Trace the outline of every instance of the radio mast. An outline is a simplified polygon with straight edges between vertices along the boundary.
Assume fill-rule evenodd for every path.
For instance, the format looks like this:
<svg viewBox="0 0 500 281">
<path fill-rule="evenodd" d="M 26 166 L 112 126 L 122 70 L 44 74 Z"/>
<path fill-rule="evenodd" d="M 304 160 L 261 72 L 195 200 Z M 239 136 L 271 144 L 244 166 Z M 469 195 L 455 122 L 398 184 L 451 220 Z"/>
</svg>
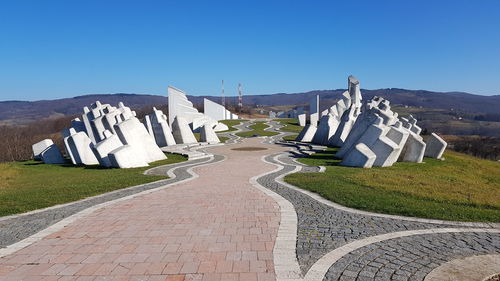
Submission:
<svg viewBox="0 0 500 281">
<path fill-rule="evenodd" d="M 224 87 L 224 80 L 222 80 L 221 96 L 222 102 L 222 106 L 226 107 L 225 106 L 225 102 Z"/>
<path fill-rule="evenodd" d="M 241 109 L 243 104 L 242 103 L 242 87 L 240 82 L 238 85 L 238 95 L 239 93 L 238 100 L 238 105 L 240 108 Z"/>
</svg>

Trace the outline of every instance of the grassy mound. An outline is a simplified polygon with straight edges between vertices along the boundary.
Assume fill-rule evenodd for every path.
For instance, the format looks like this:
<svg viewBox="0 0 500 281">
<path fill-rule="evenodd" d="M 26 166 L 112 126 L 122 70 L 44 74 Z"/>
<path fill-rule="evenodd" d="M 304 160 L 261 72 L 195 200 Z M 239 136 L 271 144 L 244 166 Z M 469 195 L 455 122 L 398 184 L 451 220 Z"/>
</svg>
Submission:
<svg viewBox="0 0 500 281">
<path fill-rule="evenodd" d="M 310 174 L 306 173 L 297 173 L 286 176 L 285 180 L 292 184 L 317 193 L 330 200 L 349 207 L 382 213 L 448 220 L 500 222 L 500 163 L 477 158 L 448 150 L 444 155 L 445 161 L 428 158 L 424 159 L 425 163 L 416 163 L 398 162 L 392 167 L 364 169 L 338 166 L 340 161 L 334 158 L 335 148 L 299 160 L 305 164 L 326 166 L 326 172 Z"/>
<path fill-rule="evenodd" d="M 144 171 L 152 167 L 186 161 L 186 157 L 180 155 L 168 154 L 168 159 L 151 163 L 149 167 L 128 169 L 111 169 L 98 166 L 82 166 L 47 164 L 35 161 L 0 163 L 0 216 L 15 214 L 69 202 L 123 188 L 169 178 L 165 176 L 157 176 L 143 175 Z"/>
<path fill-rule="evenodd" d="M 264 136 L 273 136 L 279 134 L 278 132 L 265 131 L 265 129 L 269 127 L 265 122 L 261 121 L 260 121 L 248 127 L 253 130 L 250 131 L 237 133 L 235 134 L 241 137 L 251 137 L 255 135 Z"/>
</svg>

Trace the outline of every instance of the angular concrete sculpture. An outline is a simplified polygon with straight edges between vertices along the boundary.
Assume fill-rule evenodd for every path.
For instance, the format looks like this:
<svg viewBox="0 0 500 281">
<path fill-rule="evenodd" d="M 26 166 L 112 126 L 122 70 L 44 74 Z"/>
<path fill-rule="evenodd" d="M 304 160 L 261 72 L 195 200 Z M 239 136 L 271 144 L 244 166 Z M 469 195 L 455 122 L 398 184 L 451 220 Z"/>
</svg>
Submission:
<svg viewBox="0 0 500 281">
<path fill-rule="evenodd" d="M 303 114 L 299 114 L 298 117 L 298 121 L 300 126 L 302 127 L 306 126 L 306 114 L 302 113 Z"/>
<path fill-rule="evenodd" d="M 32 145 L 32 148 L 34 160 L 42 160 L 41 153 L 46 149 L 55 143 L 50 139 L 45 139 Z"/>
<path fill-rule="evenodd" d="M 149 165 L 141 156 L 137 154 L 137 150 L 129 145 L 124 145 L 114 150 L 109 153 L 109 160 L 112 167 L 121 168 L 130 168 L 145 167 Z"/>
<path fill-rule="evenodd" d="M 409 131 L 409 136 L 406 143 L 400 156 L 400 161 L 409 162 L 422 163 L 425 151 L 426 145 L 421 136 Z"/>
<path fill-rule="evenodd" d="M 212 129 L 216 132 L 221 132 L 229 130 L 229 127 L 223 123 L 220 123 L 220 122 Z"/>
<path fill-rule="evenodd" d="M 156 143 L 159 147 L 163 147 L 173 145 L 177 144 L 176 143 L 170 128 L 168 124 L 166 115 L 162 111 L 157 109 L 153 106 L 153 113 L 145 116 L 146 124 L 144 124 L 151 127 L 147 131 L 152 130 L 148 133 L 154 137 Z M 147 125 L 148 121 L 150 125 Z"/>
<path fill-rule="evenodd" d="M 444 152 L 447 146 L 447 142 L 445 141 L 435 133 L 432 133 L 429 137 L 427 141 L 424 156 L 439 159 L 441 159 Z"/>
<path fill-rule="evenodd" d="M 172 129 L 174 138 L 177 144 L 188 144 L 197 143 L 197 141 L 195 137 L 188 124 L 187 120 L 179 116 L 178 116 L 174 118 L 174 122 L 172 124 Z"/>
<path fill-rule="evenodd" d="M 113 166 L 113 165 L 108 155 L 113 151 L 123 146 L 123 144 L 119 138 L 116 134 L 112 134 L 108 129 L 104 133 L 105 139 L 95 145 L 94 149 L 95 149 L 100 165 L 107 167 Z M 114 167 L 120 167 L 119 165 Z M 138 157 L 137 155 L 133 157 Z"/>
<path fill-rule="evenodd" d="M 301 142 L 310 142 L 313 140 L 315 133 L 316 135 L 317 128 L 316 126 L 311 124 L 307 124 L 299 134 L 296 139 L 296 141 Z"/>
<path fill-rule="evenodd" d="M 207 124 L 203 126 L 200 131 L 200 141 L 202 142 L 206 142 L 210 144 L 220 143 L 220 141 L 217 135 L 213 129 L 210 125 Z"/>
<path fill-rule="evenodd" d="M 223 106 L 219 104 L 205 98 L 204 101 L 204 114 L 210 118 L 216 121 L 218 121 L 230 119 L 238 119 L 237 115 L 230 112 Z"/>
<path fill-rule="evenodd" d="M 64 164 L 65 160 L 62 155 L 58 147 L 54 144 L 51 145 L 41 152 L 41 160 L 46 164 Z"/>
<path fill-rule="evenodd" d="M 319 117 L 319 95 L 317 95 L 311 99 L 310 102 L 310 107 L 309 111 L 310 119 L 310 124 L 314 125 L 315 127 L 318 125 Z"/>
<path fill-rule="evenodd" d="M 72 162 L 75 165 L 79 164 L 88 165 L 95 165 L 100 164 L 93 151 L 94 145 L 90 139 L 85 132 L 77 132 L 72 130 L 73 134 L 71 136 L 64 138 L 65 147 L 67 152 L 68 152 Z"/>
<path fill-rule="evenodd" d="M 341 165 L 346 166 L 357 167 L 368 168 L 372 167 L 376 157 L 375 153 L 372 152 L 370 148 L 369 148 L 363 143 L 359 143 L 353 148 L 352 152 L 348 155 L 342 160 Z"/>
<path fill-rule="evenodd" d="M 171 86 L 168 86 L 168 114 L 169 112 L 168 120 L 171 128 L 174 121 L 177 116 L 182 117 L 191 127 L 193 131 L 197 131 L 200 128 L 206 124 L 210 124 L 213 128 L 219 122 L 199 112 L 188 99 L 186 93 L 182 91 Z"/>
<path fill-rule="evenodd" d="M 328 145 L 330 139 L 335 133 L 337 129 L 339 124 L 338 119 L 334 116 L 328 113 L 320 119 L 319 125 L 315 134 L 312 140 L 312 143 L 322 145 Z"/>
<path fill-rule="evenodd" d="M 144 159 L 146 163 L 162 160 L 167 158 L 165 155 L 155 142 L 155 141 L 149 134 L 146 129 L 136 117 L 132 117 L 113 126 L 121 142 L 125 145 L 129 145 L 136 153 L 138 155 Z"/>
</svg>

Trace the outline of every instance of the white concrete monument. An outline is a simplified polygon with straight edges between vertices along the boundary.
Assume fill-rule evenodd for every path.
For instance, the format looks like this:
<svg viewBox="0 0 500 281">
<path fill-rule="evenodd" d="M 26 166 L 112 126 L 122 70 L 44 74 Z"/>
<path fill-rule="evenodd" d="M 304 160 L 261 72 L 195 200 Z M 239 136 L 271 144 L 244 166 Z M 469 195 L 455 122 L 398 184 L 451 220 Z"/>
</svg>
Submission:
<svg viewBox="0 0 500 281">
<path fill-rule="evenodd" d="M 306 126 L 306 114 L 303 113 L 298 115 L 298 119 L 299 125 L 303 127 Z"/>
<path fill-rule="evenodd" d="M 65 161 L 57 145 L 53 144 L 52 144 L 41 152 L 41 160 L 46 164 L 63 164 L 66 162 Z"/>
<path fill-rule="evenodd" d="M 176 143 L 170 128 L 167 121 L 167 117 L 162 111 L 157 109 L 154 106 L 152 114 L 145 116 L 146 123 L 150 123 L 146 126 L 149 132 L 154 138 L 156 143 L 159 147 L 163 147 L 173 145 L 177 144 Z"/>
<path fill-rule="evenodd" d="M 34 160 L 41 160 L 41 153 L 46 149 L 55 143 L 50 139 L 45 139 L 32 145 L 32 148 Z"/>
<path fill-rule="evenodd" d="M 181 144 L 188 144 L 197 143 L 197 141 L 193 133 L 188 124 L 187 120 L 182 117 L 178 116 L 174 118 L 174 122 L 172 124 L 173 135 L 176 142 L 176 143 Z"/>
<path fill-rule="evenodd" d="M 441 159 L 444 152 L 447 146 L 447 142 L 445 141 L 435 133 L 432 133 L 427 140 L 424 156 L 439 159 Z"/>
<path fill-rule="evenodd" d="M 165 155 L 155 142 L 155 141 L 149 134 L 146 129 L 136 117 L 132 117 L 127 120 L 121 122 L 115 125 L 114 126 L 116 133 L 124 145 L 128 145 L 135 150 L 137 155 L 139 155 L 148 163 L 165 159 L 167 158 Z"/>
<path fill-rule="evenodd" d="M 319 117 L 319 95 L 317 95 L 311 99 L 310 102 L 310 107 L 309 111 L 310 119 L 310 124 L 316 126 L 318 125 Z"/>
<path fill-rule="evenodd" d="M 220 143 L 220 141 L 217 135 L 213 129 L 210 125 L 207 124 L 203 126 L 200 131 L 200 141 L 202 142 L 206 142 L 210 144 Z"/>
</svg>

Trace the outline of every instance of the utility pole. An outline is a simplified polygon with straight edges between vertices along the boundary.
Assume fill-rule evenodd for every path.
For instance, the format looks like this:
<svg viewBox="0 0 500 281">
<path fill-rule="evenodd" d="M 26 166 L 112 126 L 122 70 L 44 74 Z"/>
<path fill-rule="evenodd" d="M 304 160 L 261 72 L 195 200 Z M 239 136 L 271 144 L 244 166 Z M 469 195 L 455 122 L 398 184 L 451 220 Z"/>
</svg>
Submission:
<svg viewBox="0 0 500 281">
<path fill-rule="evenodd" d="M 238 104 L 240 111 L 241 114 L 242 106 L 243 106 L 242 101 L 242 87 L 240 82 L 238 85 L 238 95 L 239 93 L 238 100 Z"/>
<path fill-rule="evenodd" d="M 224 80 L 222 80 L 222 87 L 221 91 L 222 105 L 223 106 L 225 107 L 225 102 L 224 87 Z"/>
</svg>

